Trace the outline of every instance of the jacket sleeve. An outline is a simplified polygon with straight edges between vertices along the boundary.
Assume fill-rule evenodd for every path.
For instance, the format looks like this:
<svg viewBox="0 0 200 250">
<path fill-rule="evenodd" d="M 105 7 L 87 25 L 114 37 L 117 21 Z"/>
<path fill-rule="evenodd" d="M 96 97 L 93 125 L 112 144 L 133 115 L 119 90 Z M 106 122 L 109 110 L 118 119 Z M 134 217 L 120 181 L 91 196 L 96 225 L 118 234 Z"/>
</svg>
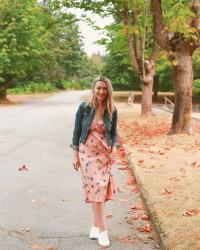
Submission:
<svg viewBox="0 0 200 250">
<path fill-rule="evenodd" d="M 79 106 L 77 112 L 76 111 L 75 123 L 73 132 L 72 143 L 70 145 L 71 148 L 78 151 L 79 149 L 79 140 L 81 135 L 82 129 L 83 109 L 84 111 L 84 102 L 82 102 Z"/>
<path fill-rule="evenodd" d="M 116 107 L 113 112 L 112 119 L 112 124 L 111 131 L 110 133 L 113 145 L 113 146 L 117 146 L 117 147 L 119 146 L 117 142 L 117 125 L 118 115 Z"/>
</svg>

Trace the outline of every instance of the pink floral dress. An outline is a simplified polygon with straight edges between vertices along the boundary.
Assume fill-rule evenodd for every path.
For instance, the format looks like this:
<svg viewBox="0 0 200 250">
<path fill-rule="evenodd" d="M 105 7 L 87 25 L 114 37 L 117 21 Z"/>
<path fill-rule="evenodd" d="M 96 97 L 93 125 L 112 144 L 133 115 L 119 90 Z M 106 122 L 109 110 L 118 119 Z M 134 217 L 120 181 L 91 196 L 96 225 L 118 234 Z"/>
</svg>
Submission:
<svg viewBox="0 0 200 250">
<path fill-rule="evenodd" d="M 81 165 L 80 167 L 81 171 L 82 179 L 82 185 L 85 195 L 85 203 L 98 202 L 105 202 L 112 199 L 112 194 L 116 192 L 116 189 L 111 171 L 112 160 L 111 159 L 111 146 L 108 146 L 104 130 L 104 123 L 96 123 L 95 119 L 94 119 L 91 126 L 88 136 L 84 144 L 82 142 L 79 147 L 79 157 Z"/>
</svg>

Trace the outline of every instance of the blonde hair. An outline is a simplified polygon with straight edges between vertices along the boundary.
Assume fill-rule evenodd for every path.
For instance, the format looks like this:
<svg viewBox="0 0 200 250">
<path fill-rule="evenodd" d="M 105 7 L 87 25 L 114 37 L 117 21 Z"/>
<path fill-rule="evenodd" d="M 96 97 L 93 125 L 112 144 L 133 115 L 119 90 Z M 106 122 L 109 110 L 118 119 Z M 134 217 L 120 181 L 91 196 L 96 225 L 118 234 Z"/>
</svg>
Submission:
<svg viewBox="0 0 200 250">
<path fill-rule="evenodd" d="M 104 76 L 99 76 L 93 81 L 92 86 L 92 94 L 89 102 L 92 107 L 97 108 L 98 104 L 97 99 L 95 96 L 94 91 L 95 86 L 97 82 L 101 81 L 105 82 L 107 86 L 108 94 L 104 104 L 105 104 L 105 108 L 107 108 L 110 120 L 112 120 L 112 115 L 114 108 L 113 92 L 113 88 L 111 83 L 109 79 Z"/>
</svg>

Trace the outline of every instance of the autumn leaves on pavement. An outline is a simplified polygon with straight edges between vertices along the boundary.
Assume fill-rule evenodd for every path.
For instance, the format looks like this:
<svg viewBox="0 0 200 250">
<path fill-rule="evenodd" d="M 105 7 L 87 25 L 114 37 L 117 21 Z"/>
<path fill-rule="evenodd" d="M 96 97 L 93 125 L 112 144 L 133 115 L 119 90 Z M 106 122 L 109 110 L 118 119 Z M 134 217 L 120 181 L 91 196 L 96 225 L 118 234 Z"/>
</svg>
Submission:
<svg viewBox="0 0 200 250">
<path fill-rule="evenodd" d="M 200 249 L 200 243 L 199 220 L 200 213 L 199 204 L 200 200 L 198 199 L 199 195 L 200 185 L 199 181 L 200 177 L 200 126 L 199 122 L 193 121 L 193 135 L 168 135 L 171 123 L 171 117 L 168 115 L 154 115 L 147 117 L 142 117 L 135 111 L 133 106 L 129 107 L 119 105 L 120 115 L 120 120 L 118 128 L 120 136 L 121 142 L 126 150 L 126 154 L 129 159 L 134 170 L 134 174 L 139 178 L 143 190 L 145 190 L 146 200 L 150 206 L 151 212 L 155 216 L 157 227 L 163 234 L 166 242 L 169 249 Z M 133 181 L 133 192 L 138 190 L 134 185 L 134 179 Z"/>
</svg>

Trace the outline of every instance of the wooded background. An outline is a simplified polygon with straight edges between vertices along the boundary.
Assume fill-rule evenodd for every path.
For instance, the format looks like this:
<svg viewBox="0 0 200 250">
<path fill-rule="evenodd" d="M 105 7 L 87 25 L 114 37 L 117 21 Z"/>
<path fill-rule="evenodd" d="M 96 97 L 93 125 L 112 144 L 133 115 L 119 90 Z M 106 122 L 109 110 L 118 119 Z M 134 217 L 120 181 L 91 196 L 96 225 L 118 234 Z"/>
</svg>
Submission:
<svg viewBox="0 0 200 250">
<path fill-rule="evenodd" d="M 0 0 L 0 99 L 6 98 L 7 93 L 26 93 L 52 91 L 59 89 L 67 89 L 71 88 L 78 89 L 90 88 L 92 80 L 101 73 L 111 79 L 115 90 L 142 90 L 141 108 L 143 114 L 151 114 L 152 102 L 152 89 L 155 95 L 158 91 L 166 91 L 175 92 L 175 109 L 171 129 L 171 133 L 188 132 L 190 127 L 192 100 L 200 101 L 200 0 L 181 0 L 177 1 L 171 0 L 84 0 L 80 1 L 74 0 L 45 0 L 41 1 L 31 0 Z M 84 52 L 81 34 L 77 23 L 80 18 L 85 20 L 98 29 L 90 16 L 90 12 L 103 16 L 112 16 L 114 22 L 104 28 L 105 37 L 98 42 L 106 47 L 107 55 L 94 54 L 90 57 Z M 81 17 L 71 13 L 71 8 L 83 9 L 86 13 Z"/>
</svg>

